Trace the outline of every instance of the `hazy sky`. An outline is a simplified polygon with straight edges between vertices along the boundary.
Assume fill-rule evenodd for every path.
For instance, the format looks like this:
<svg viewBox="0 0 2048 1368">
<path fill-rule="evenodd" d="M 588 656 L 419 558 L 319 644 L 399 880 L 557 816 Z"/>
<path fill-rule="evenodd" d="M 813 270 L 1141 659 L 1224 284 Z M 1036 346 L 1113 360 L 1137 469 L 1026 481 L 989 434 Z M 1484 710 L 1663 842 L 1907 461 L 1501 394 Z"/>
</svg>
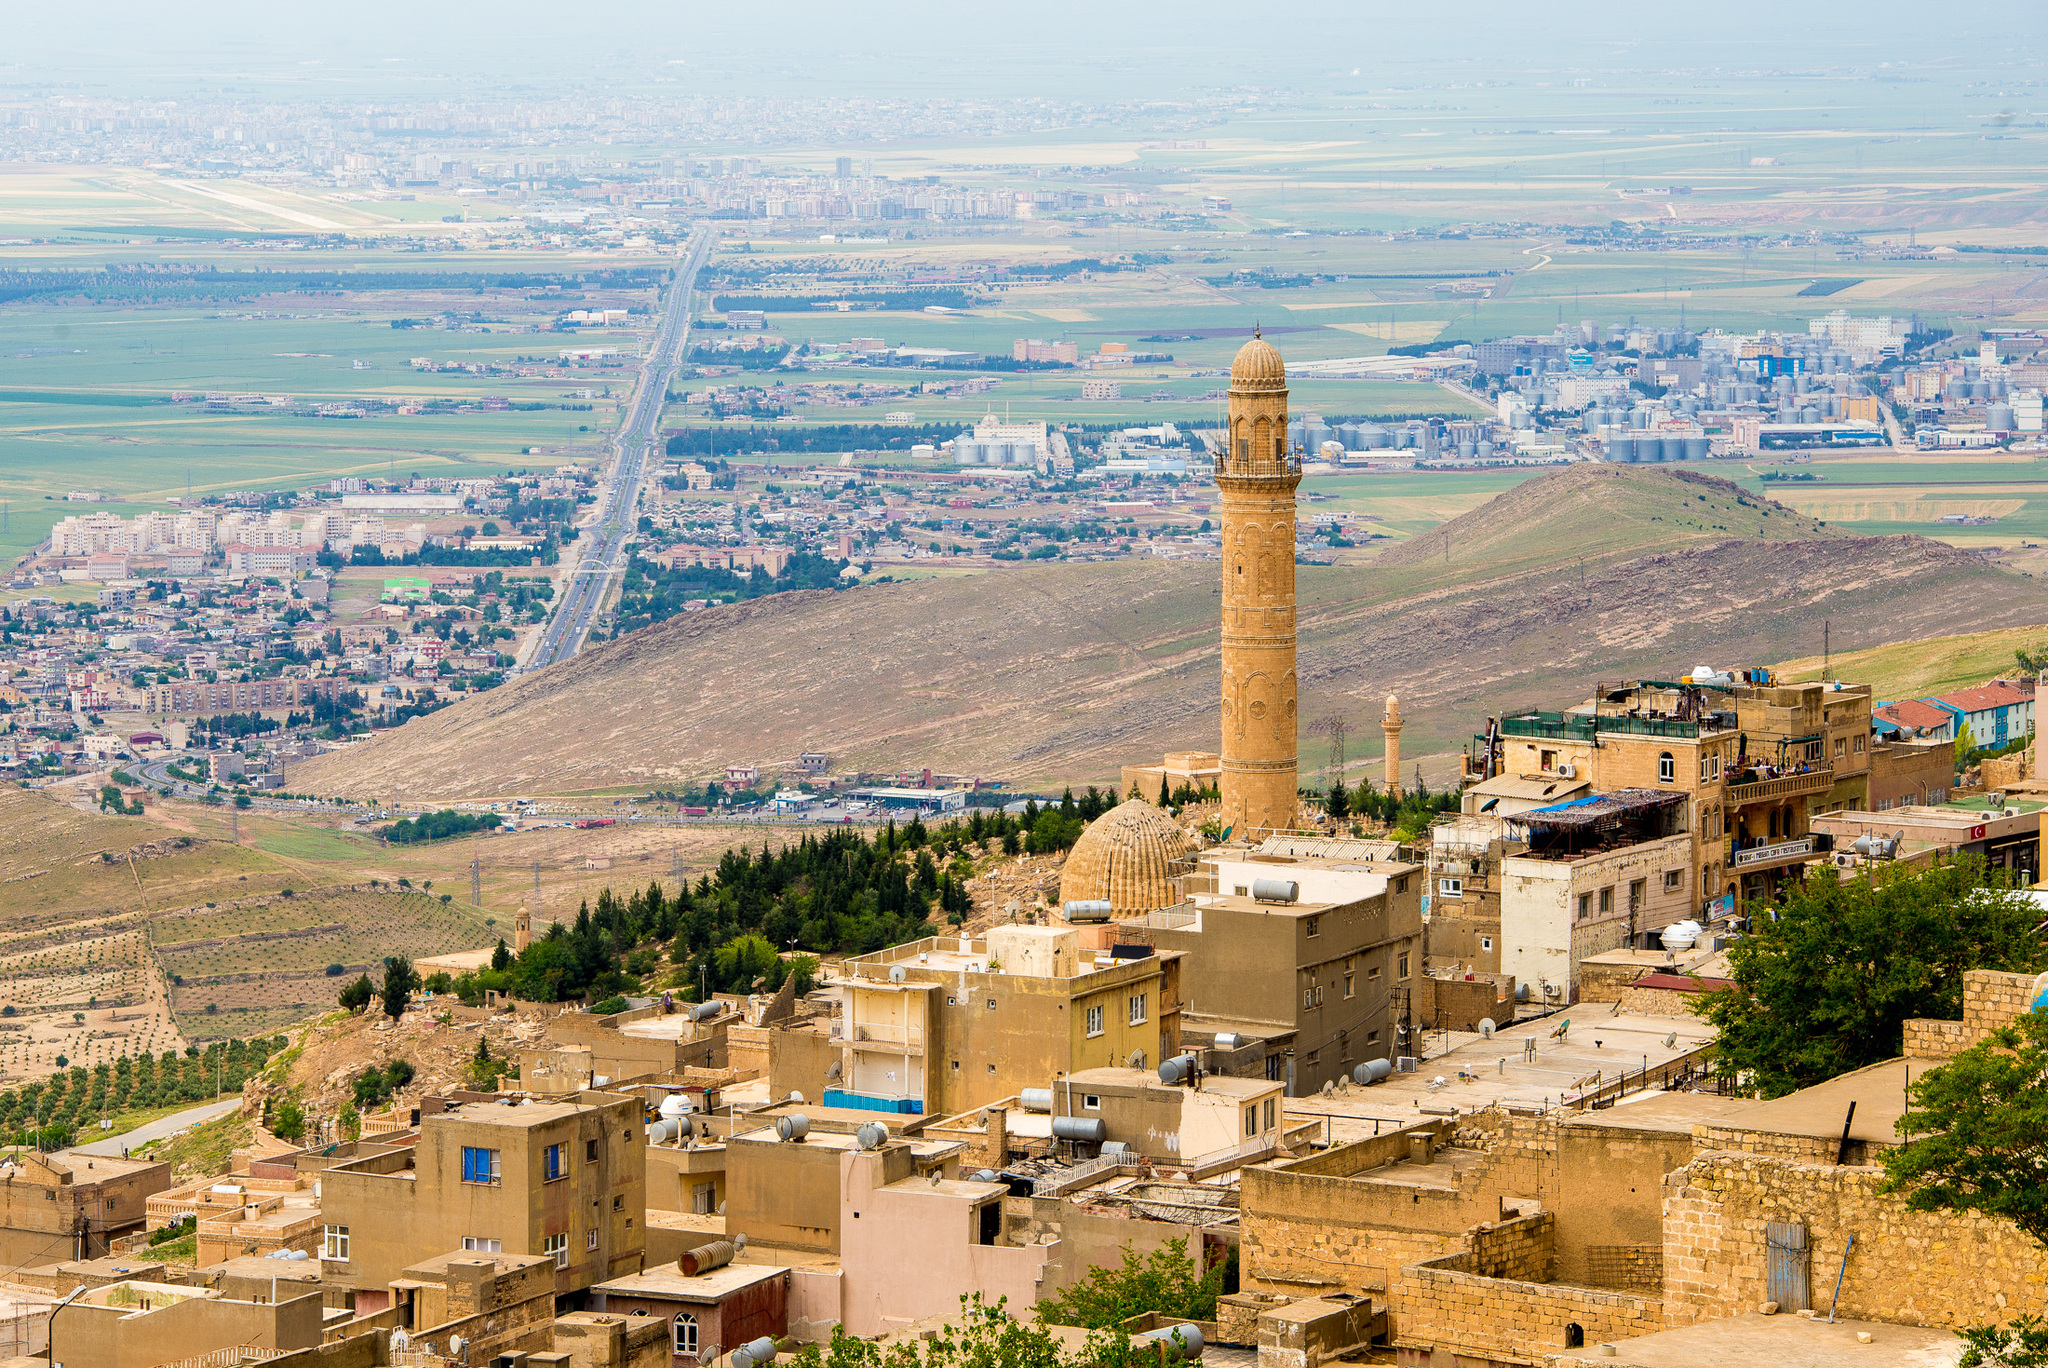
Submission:
<svg viewBox="0 0 2048 1368">
<path fill-rule="evenodd" d="M 220 86 L 315 93 L 417 89 L 428 82 L 603 85 L 683 78 L 783 95 L 973 93 L 1114 99 L 1243 84 L 1310 89 L 1334 80 L 1411 85 L 1439 73 L 1506 81 L 1569 69 L 1643 68 L 1742 69 L 2025 60 L 2033 45 L 2018 9 L 1963 7 L 1932 19 L 1924 6 L 1891 0 L 1792 0 L 1791 4 L 1574 6 L 1486 0 L 1455 6 L 1298 0 L 903 0 L 748 4 L 634 0 L 579 5 L 547 0 L 347 0 L 346 4 L 261 0 L 86 0 L 62 5 L 9 0 L 0 11 L 0 82 L 15 90 L 75 85 L 117 95 Z"/>
</svg>

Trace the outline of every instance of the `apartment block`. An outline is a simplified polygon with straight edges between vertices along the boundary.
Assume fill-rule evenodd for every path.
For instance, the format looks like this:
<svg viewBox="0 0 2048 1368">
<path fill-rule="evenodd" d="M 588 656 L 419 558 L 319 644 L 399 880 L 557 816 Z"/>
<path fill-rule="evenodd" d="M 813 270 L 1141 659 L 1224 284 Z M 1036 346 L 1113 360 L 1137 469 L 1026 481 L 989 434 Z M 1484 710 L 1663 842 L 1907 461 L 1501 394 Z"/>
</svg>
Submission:
<svg viewBox="0 0 2048 1368">
<path fill-rule="evenodd" d="M 1179 1047 L 1182 958 L 1174 950 L 1125 954 L 1082 950 L 1080 933 L 1068 928 L 1000 925 L 983 938 L 931 938 L 846 960 L 840 985 L 841 1078 L 824 1095 L 828 1106 L 914 1113 L 948 1113 L 991 1102 L 1078 1069 L 1108 1065 L 1154 1065 Z"/>
<path fill-rule="evenodd" d="M 10 1268 L 31 1267 L 67 1260 L 95 1258 L 108 1253 L 110 1240 L 144 1229 L 149 1198 L 171 1187 L 171 1170 L 168 1164 L 86 1155 L 71 1150 L 48 1154 L 21 1152 L 0 1168 L 0 1256 Z"/>
<path fill-rule="evenodd" d="M 445 1251 L 552 1256 L 556 1294 L 567 1295 L 639 1267 L 645 1244 L 646 1157 L 641 1101 L 598 1091 L 559 1101 L 468 1102 L 423 1118 L 413 1146 L 385 1148 L 327 1170 L 322 1178 L 323 1266 L 328 1282 L 353 1290 L 358 1312 L 378 1310 L 407 1266 Z"/>
<path fill-rule="evenodd" d="M 1226 848 L 1205 854 L 1190 879 L 1187 903 L 1116 924 L 1118 940 L 1185 955 L 1182 971 L 1183 1031 L 1234 1038 L 1231 1047 L 1267 1079 L 1284 1084 L 1288 1096 L 1303 1096 L 1348 1075 L 1359 1063 L 1396 1055 L 1400 1022 L 1413 1016 L 1412 994 L 1422 971 L 1421 866 L 1397 859 L 1390 843 L 1274 837 L 1247 853 Z"/>
</svg>

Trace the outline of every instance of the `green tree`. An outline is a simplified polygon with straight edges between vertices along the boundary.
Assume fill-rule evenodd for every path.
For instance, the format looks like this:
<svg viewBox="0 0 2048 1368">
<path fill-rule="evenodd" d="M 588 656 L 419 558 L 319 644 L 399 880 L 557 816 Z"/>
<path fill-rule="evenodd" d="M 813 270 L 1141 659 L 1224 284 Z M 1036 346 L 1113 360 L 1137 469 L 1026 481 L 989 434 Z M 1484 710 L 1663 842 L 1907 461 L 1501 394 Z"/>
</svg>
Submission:
<svg viewBox="0 0 2048 1368">
<path fill-rule="evenodd" d="M 1124 1245 L 1120 1267 L 1091 1266 L 1086 1277 L 1038 1306 L 1041 1317 L 1049 1323 L 1098 1329 L 1106 1328 L 1148 1311 L 1193 1320 L 1212 1320 L 1224 1285 L 1225 1270 L 1221 1262 L 1204 1273 L 1198 1273 L 1185 1238 L 1174 1238 L 1141 1259 L 1131 1244 Z"/>
<path fill-rule="evenodd" d="M 402 1016 L 413 995 L 420 986 L 420 978 L 408 957 L 401 955 L 386 957 L 381 994 L 384 1014 L 395 1020 Z"/>
<path fill-rule="evenodd" d="M 307 1127 L 303 1109 L 296 1099 L 288 1098 L 276 1107 L 271 1131 L 283 1139 L 297 1141 L 305 1136 Z"/>
<path fill-rule="evenodd" d="M 717 948 L 712 957 L 714 975 L 726 992 L 748 992 L 756 979 L 768 979 L 776 970 L 779 958 L 774 945 L 759 935 L 748 934 L 735 937 Z"/>
<path fill-rule="evenodd" d="M 1162 776 L 1158 799 L 1156 805 L 1162 808 L 1167 808 L 1171 806 L 1171 798 L 1167 777 L 1162 772 Z"/>
<path fill-rule="evenodd" d="M 1749 934 L 1727 951 L 1733 985 L 1704 996 L 1701 1012 L 1719 1031 L 1719 1066 L 1735 1076 L 1744 1092 L 1773 1098 L 1901 1054 L 1905 1019 L 1961 1017 L 1962 977 L 1969 969 L 2036 971 L 2046 959 L 2033 902 L 1993 877 L 1979 857 L 1963 857 L 1927 868 L 1888 866 L 1844 880 L 1826 866 L 1813 871 L 1774 908 L 1756 913 Z"/>
<path fill-rule="evenodd" d="M 1971 754 L 1977 747 L 1976 741 L 1968 723 L 1958 720 L 1954 748 L 1954 768 L 1959 772 L 1967 766 Z"/>
<path fill-rule="evenodd" d="M 511 965 L 512 957 L 504 940 L 500 937 L 493 951 L 489 966 L 491 970 L 501 972 L 505 970 Z"/>
<path fill-rule="evenodd" d="M 2022 1315 L 2009 1324 L 1968 1328 L 1958 1332 L 1967 1344 L 1956 1368 L 2048 1368 L 2048 1322 L 2035 1315 Z"/>
<path fill-rule="evenodd" d="M 344 1102 L 336 1115 L 337 1128 L 343 1137 L 352 1141 L 360 1138 L 362 1125 L 362 1117 L 354 1102 L 350 1100 Z"/>
<path fill-rule="evenodd" d="M 1332 822 L 1341 823 L 1350 813 L 1350 795 L 1340 777 L 1332 779 L 1324 805 L 1326 814 Z"/>
<path fill-rule="evenodd" d="M 338 996 L 338 1005 L 351 1012 L 358 1012 L 367 1006 L 375 995 L 375 987 L 366 973 L 342 988 Z"/>
<path fill-rule="evenodd" d="M 2038 1243 L 2048 1246 L 2048 1014 L 2029 1011 L 1943 1064 L 1926 1072 L 1908 1086 L 1911 1108 L 1895 1125 L 1908 1142 L 1884 1152 L 1885 1191 L 1904 1193 L 1910 1210 L 1974 1211 L 2008 1219 Z"/>
</svg>

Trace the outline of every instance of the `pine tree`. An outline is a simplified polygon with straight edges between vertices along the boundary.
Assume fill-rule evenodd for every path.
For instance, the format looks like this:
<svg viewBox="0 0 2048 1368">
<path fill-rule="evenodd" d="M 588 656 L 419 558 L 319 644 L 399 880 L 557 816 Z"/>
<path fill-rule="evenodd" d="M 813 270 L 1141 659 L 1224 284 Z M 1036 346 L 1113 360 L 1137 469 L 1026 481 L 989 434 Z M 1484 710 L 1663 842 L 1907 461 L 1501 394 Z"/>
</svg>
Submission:
<svg viewBox="0 0 2048 1368">
<path fill-rule="evenodd" d="M 1162 772 L 1162 776 L 1157 807 L 1166 808 L 1171 807 L 1171 798 L 1166 776 Z"/>
</svg>

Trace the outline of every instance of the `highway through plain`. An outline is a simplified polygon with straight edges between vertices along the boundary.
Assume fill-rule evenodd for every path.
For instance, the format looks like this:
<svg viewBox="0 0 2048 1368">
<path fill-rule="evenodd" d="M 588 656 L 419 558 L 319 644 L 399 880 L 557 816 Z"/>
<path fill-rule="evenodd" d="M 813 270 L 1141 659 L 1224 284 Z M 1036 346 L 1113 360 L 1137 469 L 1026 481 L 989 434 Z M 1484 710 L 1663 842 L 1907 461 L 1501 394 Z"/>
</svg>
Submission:
<svg viewBox="0 0 2048 1368">
<path fill-rule="evenodd" d="M 607 596 L 614 577 L 622 573 L 627 559 L 627 547 L 635 531 L 639 493 L 659 439 L 659 425 L 671 376 L 688 348 L 691 291 L 714 237 L 701 229 L 693 240 L 670 287 L 662 318 L 650 345 L 632 405 L 614 440 L 614 462 L 600 486 L 600 515 L 580 531 L 580 538 L 592 539 L 559 589 L 557 605 L 520 670 L 528 674 L 572 657 L 581 648 Z"/>
</svg>

